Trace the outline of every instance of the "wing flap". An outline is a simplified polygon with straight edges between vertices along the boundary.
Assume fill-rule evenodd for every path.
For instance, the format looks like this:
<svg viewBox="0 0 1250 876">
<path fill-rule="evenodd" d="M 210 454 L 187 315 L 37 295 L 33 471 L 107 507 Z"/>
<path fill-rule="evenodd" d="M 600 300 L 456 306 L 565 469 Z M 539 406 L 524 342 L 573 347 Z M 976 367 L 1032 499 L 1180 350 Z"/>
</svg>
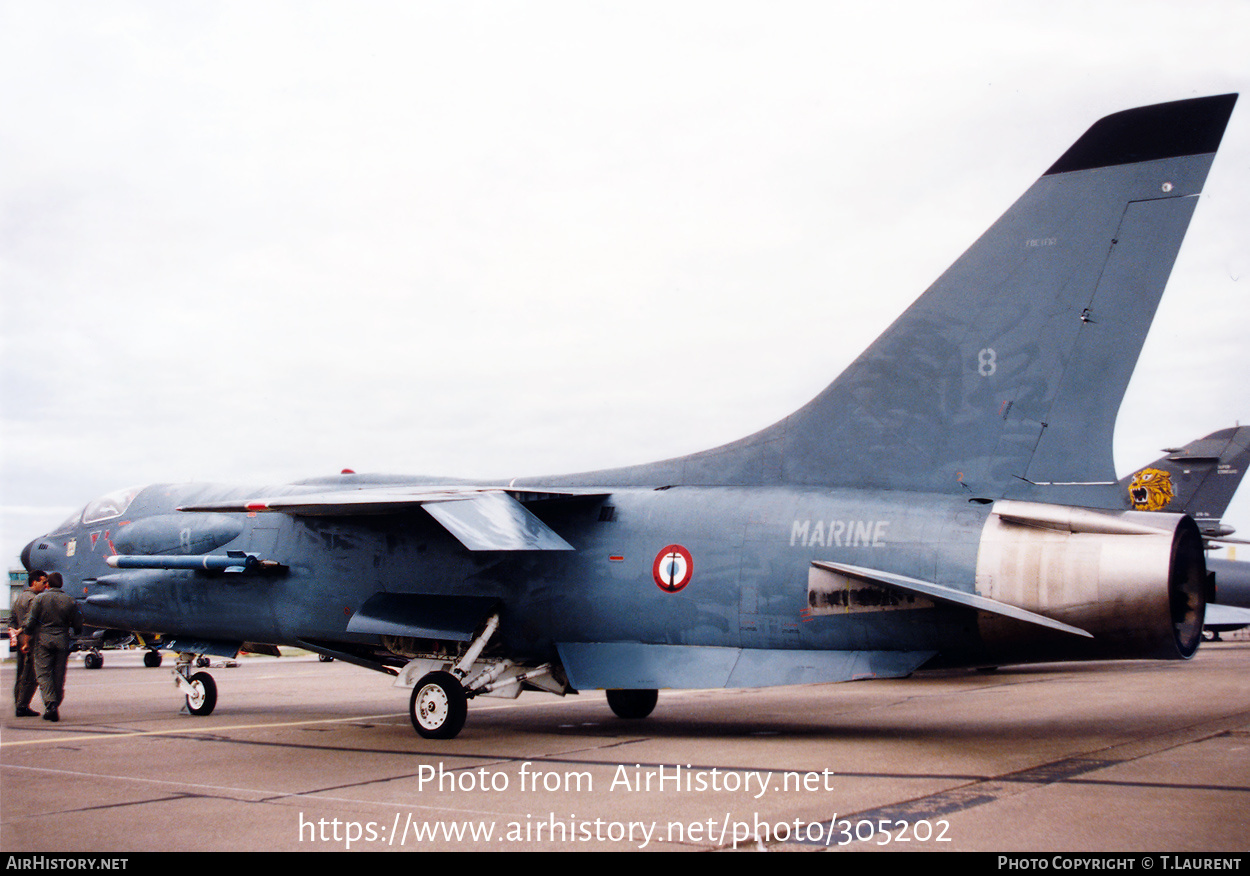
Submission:
<svg viewBox="0 0 1250 876">
<path fill-rule="evenodd" d="M 1211 627 L 1215 626 L 1250 625 L 1250 609 L 1213 603 L 1208 603 L 1205 608 L 1204 626 Z"/>
<path fill-rule="evenodd" d="M 572 546 L 509 495 L 501 492 L 482 492 L 470 498 L 424 504 L 424 508 L 470 551 L 575 550 Z"/>
</svg>

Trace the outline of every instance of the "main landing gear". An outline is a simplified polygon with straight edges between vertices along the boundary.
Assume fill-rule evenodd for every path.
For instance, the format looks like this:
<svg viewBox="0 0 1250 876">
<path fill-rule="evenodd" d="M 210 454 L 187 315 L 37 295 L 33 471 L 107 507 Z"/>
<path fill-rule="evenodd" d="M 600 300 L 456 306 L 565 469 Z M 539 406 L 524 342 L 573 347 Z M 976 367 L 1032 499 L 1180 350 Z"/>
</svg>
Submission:
<svg viewBox="0 0 1250 876">
<path fill-rule="evenodd" d="M 467 694 L 460 680 L 450 672 L 437 671 L 426 674 L 414 687 L 410 699 L 410 714 L 414 728 L 423 738 L 436 739 L 453 739 L 461 730 L 467 717 Z"/>
<path fill-rule="evenodd" d="M 654 689 L 608 689 L 606 693 L 609 706 L 616 715 L 623 719 L 642 719 L 650 715 L 658 702 L 658 691 Z"/>
<path fill-rule="evenodd" d="M 524 666 L 502 658 L 479 658 L 499 624 L 499 614 L 493 614 L 460 657 L 401 649 L 398 642 L 387 647 L 410 658 L 409 663 L 400 671 L 396 686 L 412 686 L 409 704 L 410 719 L 415 730 L 422 738 L 443 740 L 455 738 L 463 727 L 467 717 L 467 700 L 482 695 L 517 697 L 523 688 L 544 690 L 561 696 L 570 691 L 567 682 L 548 662 L 537 666 Z M 657 704 L 658 691 L 654 689 L 607 690 L 608 703 L 616 715 L 625 719 L 641 719 L 649 716 Z"/>
<path fill-rule="evenodd" d="M 100 669 L 104 664 L 104 658 L 98 649 L 93 648 L 83 655 L 85 669 L 93 670 Z M 162 656 L 158 650 L 146 650 L 143 656 L 144 666 L 150 668 L 160 667 L 162 660 Z"/>
<path fill-rule="evenodd" d="M 467 700 L 480 695 L 511 697 L 519 695 L 523 686 L 536 688 L 559 694 L 566 693 L 567 684 L 552 677 L 552 665 L 523 666 L 506 659 L 493 658 L 478 659 L 499 625 L 499 614 L 491 614 L 481 631 L 460 657 L 410 652 L 410 661 L 400 674 L 397 686 L 413 685 L 409 705 L 411 722 L 417 733 L 425 739 L 452 739 L 461 731 L 467 719 Z"/>
<path fill-rule="evenodd" d="M 467 699 L 486 688 L 481 683 L 484 677 L 488 683 L 496 679 L 500 672 L 480 672 L 466 685 L 465 680 L 499 624 L 499 613 L 493 613 L 488 619 L 482 631 L 473 641 L 460 659 L 447 669 L 427 672 L 414 686 L 409 705 L 410 717 L 414 728 L 419 735 L 428 739 L 450 739 L 459 734 L 467 717 Z M 415 668 L 419 661 L 415 660 L 408 665 Z"/>
<path fill-rule="evenodd" d="M 184 652 L 178 654 L 176 666 L 173 671 L 175 684 L 186 695 L 186 712 L 198 716 L 206 716 L 212 713 L 217 701 L 217 688 L 214 678 L 207 672 L 192 672 L 193 665 L 197 663 L 196 655 Z"/>
</svg>

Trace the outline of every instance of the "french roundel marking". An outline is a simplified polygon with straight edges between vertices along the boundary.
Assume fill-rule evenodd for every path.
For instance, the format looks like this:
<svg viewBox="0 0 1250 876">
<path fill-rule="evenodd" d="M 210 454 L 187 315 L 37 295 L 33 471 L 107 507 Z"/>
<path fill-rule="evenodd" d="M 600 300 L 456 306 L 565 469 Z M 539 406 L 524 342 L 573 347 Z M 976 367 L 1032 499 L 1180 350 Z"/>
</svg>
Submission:
<svg viewBox="0 0 1250 876">
<path fill-rule="evenodd" d="M 658 553 L 653 564 L 653 577 L 658 587 L 668 593 L 676 593 L 683 589 L 690 581 L 693 571 L 693 560 L 689 551 L 679 544 L 673 544 L 665 547 Z"/>
</svg>

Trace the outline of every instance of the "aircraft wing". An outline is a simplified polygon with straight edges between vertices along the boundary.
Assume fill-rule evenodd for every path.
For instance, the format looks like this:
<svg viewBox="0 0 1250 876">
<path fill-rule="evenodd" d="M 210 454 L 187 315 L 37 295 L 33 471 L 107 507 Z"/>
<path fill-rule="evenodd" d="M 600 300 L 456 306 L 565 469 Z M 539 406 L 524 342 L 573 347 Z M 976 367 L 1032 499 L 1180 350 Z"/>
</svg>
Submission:
<svg viewBox="0 0 1250 876">
<path fill-rule="evenodd" d="M 572 546 L 523 506 L 518 497 L 529 501 L 582 499 L 598 497 L 607 494 L 582 491 L 563 491 L 507 490 L 500 488 L 448 487 L 399 488 L 385 487 L 266 497 L 253 497 L 179 507 L 184 512 L 274 512 L 297 516 L 332 516 L 343 517 L 402 513 L 421 507 L 471 551 L 575 550 Z"/>
<path fill-rule="evenodd" d="M 1207 603 L 1205 613 L 1204 626 L 1226 626 L 1243 625 L 1250 626 L 1250 609 L 1212 603 Z"/>
</svg>

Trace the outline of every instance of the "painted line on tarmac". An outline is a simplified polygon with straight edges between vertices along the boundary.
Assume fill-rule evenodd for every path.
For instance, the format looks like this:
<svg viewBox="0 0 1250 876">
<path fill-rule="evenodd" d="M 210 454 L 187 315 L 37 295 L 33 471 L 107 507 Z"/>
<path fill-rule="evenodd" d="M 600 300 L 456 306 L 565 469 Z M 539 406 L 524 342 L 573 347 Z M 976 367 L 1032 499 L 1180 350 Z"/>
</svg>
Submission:
<svg viewBox="0 0 1250 876">
<path fill-rule="evenodd" d="M 885 832 L 921 822 L 934 823 L 937 819 L 1054 784 L 1090 784 L 1110 786 L 1157 787 L 1167 789 L 1183 788 L 1237 793 L 1247 791 L 1243 785 L 1208 786 L 1173 782 L 1143 782 L 1130 780 L 1086 778 L 1087 774 L 1167 753 L 1176 749 L 1224 736 L 1244 725 L 1247 713 L 1239 713 L 1110 746 L 1097 752 L 1075 755 L 1004 774 L 988 777 L 911 800 L 902 801 L 820 822 L 823 831 L 819 840 L 795 838 L 781 841 L 779 845 L 832 846 L 871 843 L 883 824 L 888 826 Z M 861 822 L 869 825 L 869 836 L 863 839 L 856 832 Z M 847 843 L 831 839 L 846 835 Z"/>
<path fill-rule="evenodd" d="M 185 728 L 141 731 L 123 731 L 111 732 L 103 730 L 98 732 L 75 735 L 56 735 L 44 738 L 9 741 L 0 741 L 0 747 L 5 749 L 24 746 L 61 744 L 68 742 L 97 741 L 108 741 L 141 737 L 187 735 L 270 728 L 276 729 L 307 725 L 345 723 L 393 718 L 407 718 L 406 713 L 387 713 L 385 714 L 288 722 L 233 725 L 204 725 Z"/>
<path fill-rule="evenodd" d="M 482 816 L 498 816 L 507 812 L 450 807 L 442 804 L 428 805 L 410 802 L 378 801 L 344 797 L 332 797 L 318 791 L 284 791 L 216 785 L 190 782 L 93 773 L 44 767 L 10 765 L 0 765 L 3 770 L 18 770 L 31 773 L 89 779 L 93 781 L 122 782 L 176 788 L 203 796 L 209 793 L 258 797 L 258 802 L 275 803 L 283 800 L 300 799 L 324 803 L 347 804 L 354 806 L 376 806 L 393 809 L 400 805 L 406 810 L 422 810 L 454 812 Z M 153 801 L 137 801 L 124 804 L 112 803 L 95 805 L 78 809 L 62 810 L 59 814 L 86 811 L 92 809 L 109 809 L 121 805 L 132 805 Z M 389 777 L 386 781 L 393 781 L 396 777 Z"/>
<path fill-rule="evenodd" d="M 388 719 L 408 719 L 408 712 L 390 712 L 376 715 L 356 715 L 347 717 L 316 719 L 300 721 L 226 725 L 201 724 L 190 727 L 152 730 L 112 731 L 102 728 L 93 732 L 70 735 L 55 735 L 31 739 L 0 741 L 0 749 L 88 741 L 107 741 L 142 737 L 210 734 L 259 729 L 277 729 L 325 724 L 347 724 Z M 592 705 L 594 700 L 582 700 L 565 699 L 545 702 L 513 702 L 478 705 L 471 708 L 470 714 L 510 709 L 561 706 Z M 6 725 L 6 729 L 11 732 L 22 728 Z"/>
</svg>

